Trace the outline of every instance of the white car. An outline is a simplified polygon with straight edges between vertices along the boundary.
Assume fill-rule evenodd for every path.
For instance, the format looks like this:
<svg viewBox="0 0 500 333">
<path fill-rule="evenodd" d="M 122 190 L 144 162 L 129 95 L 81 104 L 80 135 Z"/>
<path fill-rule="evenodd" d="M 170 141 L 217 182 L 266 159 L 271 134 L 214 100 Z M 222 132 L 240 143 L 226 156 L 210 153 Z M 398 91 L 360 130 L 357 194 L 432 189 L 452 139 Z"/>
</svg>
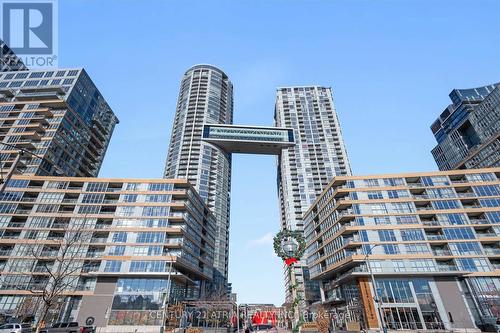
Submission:
<svg viewBox="0 0 500 333">
<path fill-rule="evenodd" d="M 12 323 L 8 324 L 5 324 L 1 326 L 0 327 L 0 333 L 30 333 L 32 332 L 31 325 L 29 324 L 25 324 Z"/>
</svg>

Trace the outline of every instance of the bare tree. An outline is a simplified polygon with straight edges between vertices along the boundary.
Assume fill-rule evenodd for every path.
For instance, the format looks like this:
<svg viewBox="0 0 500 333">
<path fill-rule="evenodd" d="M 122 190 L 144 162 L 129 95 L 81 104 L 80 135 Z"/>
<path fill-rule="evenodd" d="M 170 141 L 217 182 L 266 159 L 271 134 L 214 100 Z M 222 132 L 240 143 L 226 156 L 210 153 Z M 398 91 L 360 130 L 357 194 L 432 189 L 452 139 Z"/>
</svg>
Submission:
<svg viewBox="0 0 500 333">
<path fill-rule="evenodd" d="M 36 332 L 38 333 L 43 323 L 56 319 L 65 301 L 68 294 L 77 290 L 81 271 L 84 266 L 84 260 L 92 235 L 92 227 L 87 221 L 86 217 L 82 219 L 72 219 L 60 225 L 56 225 L 52 227 L 51 232 L 54 236 L 48 237 L 49 243 L 42 246 L 35 244 L 31 245 L 28 250 L 28 254 L 36 263 L 34 270 L 37 272 L 44 273 L 44 279 L 35 280 L 34 274 L 28 289 L 31 295 L 39 300 L 39 305 L 36 311 L 38 319 L 36 326 Z"/>
</svg>

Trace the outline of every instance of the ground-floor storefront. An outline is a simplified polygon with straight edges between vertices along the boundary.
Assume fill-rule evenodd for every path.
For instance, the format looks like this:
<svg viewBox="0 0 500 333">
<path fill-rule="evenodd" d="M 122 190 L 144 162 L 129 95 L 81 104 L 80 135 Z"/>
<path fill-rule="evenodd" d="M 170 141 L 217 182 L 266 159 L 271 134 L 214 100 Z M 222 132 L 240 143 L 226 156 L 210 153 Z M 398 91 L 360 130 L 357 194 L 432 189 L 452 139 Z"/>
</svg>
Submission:
<svg viewBox="0 0 500 333">
<path fill-rule="evenodd" d="M 322 290 L 323 298 L 323 305 L 330 314 L 332 321 L 332 329 L 344 329 L 358 326 L 363 329 L 378 329 L 383 325 L 390 330 L 465 330 L 469 331 L 478 330 L 483 322 L 500 316 L 500 282 L 498 277 L 465 278 L 447 277 L 380 276 L 376 278 L 374 286 L 368 277 L 360 276 L 349 280 L 341 285 Z"/>
</svg>

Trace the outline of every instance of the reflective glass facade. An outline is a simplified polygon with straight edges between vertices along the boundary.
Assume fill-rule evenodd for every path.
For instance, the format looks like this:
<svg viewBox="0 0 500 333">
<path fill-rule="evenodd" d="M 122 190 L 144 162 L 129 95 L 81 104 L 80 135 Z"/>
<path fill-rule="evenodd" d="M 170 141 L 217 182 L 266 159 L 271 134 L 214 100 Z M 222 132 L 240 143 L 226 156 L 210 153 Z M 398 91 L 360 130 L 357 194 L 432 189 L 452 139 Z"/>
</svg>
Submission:
<svg viewBox="0 0 500 333">
<path fill-rule="evenodd" d="M 349 175 L 351 171 L 338 118 L 335 110 L 331 88 L 316 86 L 307 87 L 285 87 L 277 89 L 275 109 L 275 126 L 290 128 L 294 130 L 295 146 L 283 150 L 278 157 L 278 174 L 277 181 L 281 215 L 281 229 L 286 228 L 292 230 L 304 230 L 303 215 L 333 177 L 337 175 Z M 286 301 L 291 302 L 298 297 L 302 299 L 299 306 L 302 310 L 316 301 L 320 298 L 318 283 L 309 280 L 309 273 L 304 259 L 293 268 L 292 282 L 286 276 Z M 297 284 L 298 288 L 290 289 L 289 285 Z"/>
<path fill-rule="evenodd" d="M 84 69 L 58 69 L 56 70 L 38 70 L 0 73 L 0 142 L 21 148 L 42 158 L 35 158 L 28 154 L 24 155 L 17 169 L 24 174 L 44 175 L 97 176 L 115 126 L 119 121 Z M 16 149 L 0 145 L 2 170 L 8 170 L 19 153 Z"/>
<path fill-rule="evenodd" d="M 195 65 L 183 75 L 172 131 L 164 175 L 168 178 L 185 178 L 189 180 L 214 214 L 216 219 L 216 232 L 214 266 L 223 280 L 227 280 L 229 241 L 229 203 L 231 179 L 231 154 L 226 153 L 207 143 L 202 141 L 202 134 L 203 124 L 232 124 L 233 114 L 233 95 L 232 84 L 227 75 L 221 70 L 214 66 L 208 65 Z"/>
<path fill-rule="evenodd" d="M 209 282 L 213 280 L 213 267 L 215 239 L 215 218 L 193 187 L 184 179 L 116 179 L 16 176 L 9 181 L 5 192 L 0 200 L 0 311 L 13 312 L 22 305 L 28 290 L 34 290 L 35 295 L 41 288 L 53 288 L 51 276 L 58 276 L 62 268 L 71 269 L 72 275 L 63 277 L 69 281 L 64 288 L 67 293 L 54 314 L 53 320 L 77 320 L 83 323 L 88 316 L 96 318 L 96 326 L 119 325 L 161 325 L 164 305 L 185 300 L 195 300 L 206 296 Z M 75 246 L 67 247 L 68 241 L 77 232 L 80 236 Z"/>
<path fill-rule="evenodd" d="M 370 290 L 380 299 L 381 312 L 389 329 L 435 329 L 474 328 L 500 315 L 497 304 L 500 300 L 500 281 L 498 274 L 500 267 L 500 168 L 426 173 L 368 176 L 335 177 L 305 215 L 305 231 L 308 258 L 307 262 L 312 279 L 321 282 L 322 303 L 336 310 L 355 311 L 353 296 L 345 291 L 354 283 L 366 294 L 356 297 L 363 299 L 362 312 L 358 309 L 354 318 L 367 327 L 379 327 L 380 317 L 373 311 L 375 307 Z M 370 285 L 368 264 L 375 277 L 376 287 L 363 288 Z"/>
<path fill-rule="evenodd" d="M 473 168 L 496 167 L 500 165 L 500 87 L 497 83 L 492 85 L 470 89 L 455 89 L 449 94 L 452 102 L 432 125 L 431 129 L 438 143 L 439 144 L 431 151 L 440 170 Z"/>
</svg>

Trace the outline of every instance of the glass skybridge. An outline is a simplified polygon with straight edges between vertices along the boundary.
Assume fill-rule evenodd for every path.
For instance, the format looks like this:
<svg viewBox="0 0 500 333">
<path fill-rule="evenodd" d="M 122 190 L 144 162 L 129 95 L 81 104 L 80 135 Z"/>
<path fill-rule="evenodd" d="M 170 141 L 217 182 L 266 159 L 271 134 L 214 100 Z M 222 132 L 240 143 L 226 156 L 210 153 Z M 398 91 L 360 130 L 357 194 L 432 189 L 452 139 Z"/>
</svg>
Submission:
<svg viewBox="0 0 500 333">
<path fill-rule="evenodd" d="M 284 149 L 294 146 L 295 144 L 293 129 L 287 128 L 248 126 L 232 125 L 210 124 L 203 124 L 203 130 L 202 139 L 206 142 L 210 143 L 229 153 L 237 153 L 260 154 L 277 155 Z"/>
</svg>

